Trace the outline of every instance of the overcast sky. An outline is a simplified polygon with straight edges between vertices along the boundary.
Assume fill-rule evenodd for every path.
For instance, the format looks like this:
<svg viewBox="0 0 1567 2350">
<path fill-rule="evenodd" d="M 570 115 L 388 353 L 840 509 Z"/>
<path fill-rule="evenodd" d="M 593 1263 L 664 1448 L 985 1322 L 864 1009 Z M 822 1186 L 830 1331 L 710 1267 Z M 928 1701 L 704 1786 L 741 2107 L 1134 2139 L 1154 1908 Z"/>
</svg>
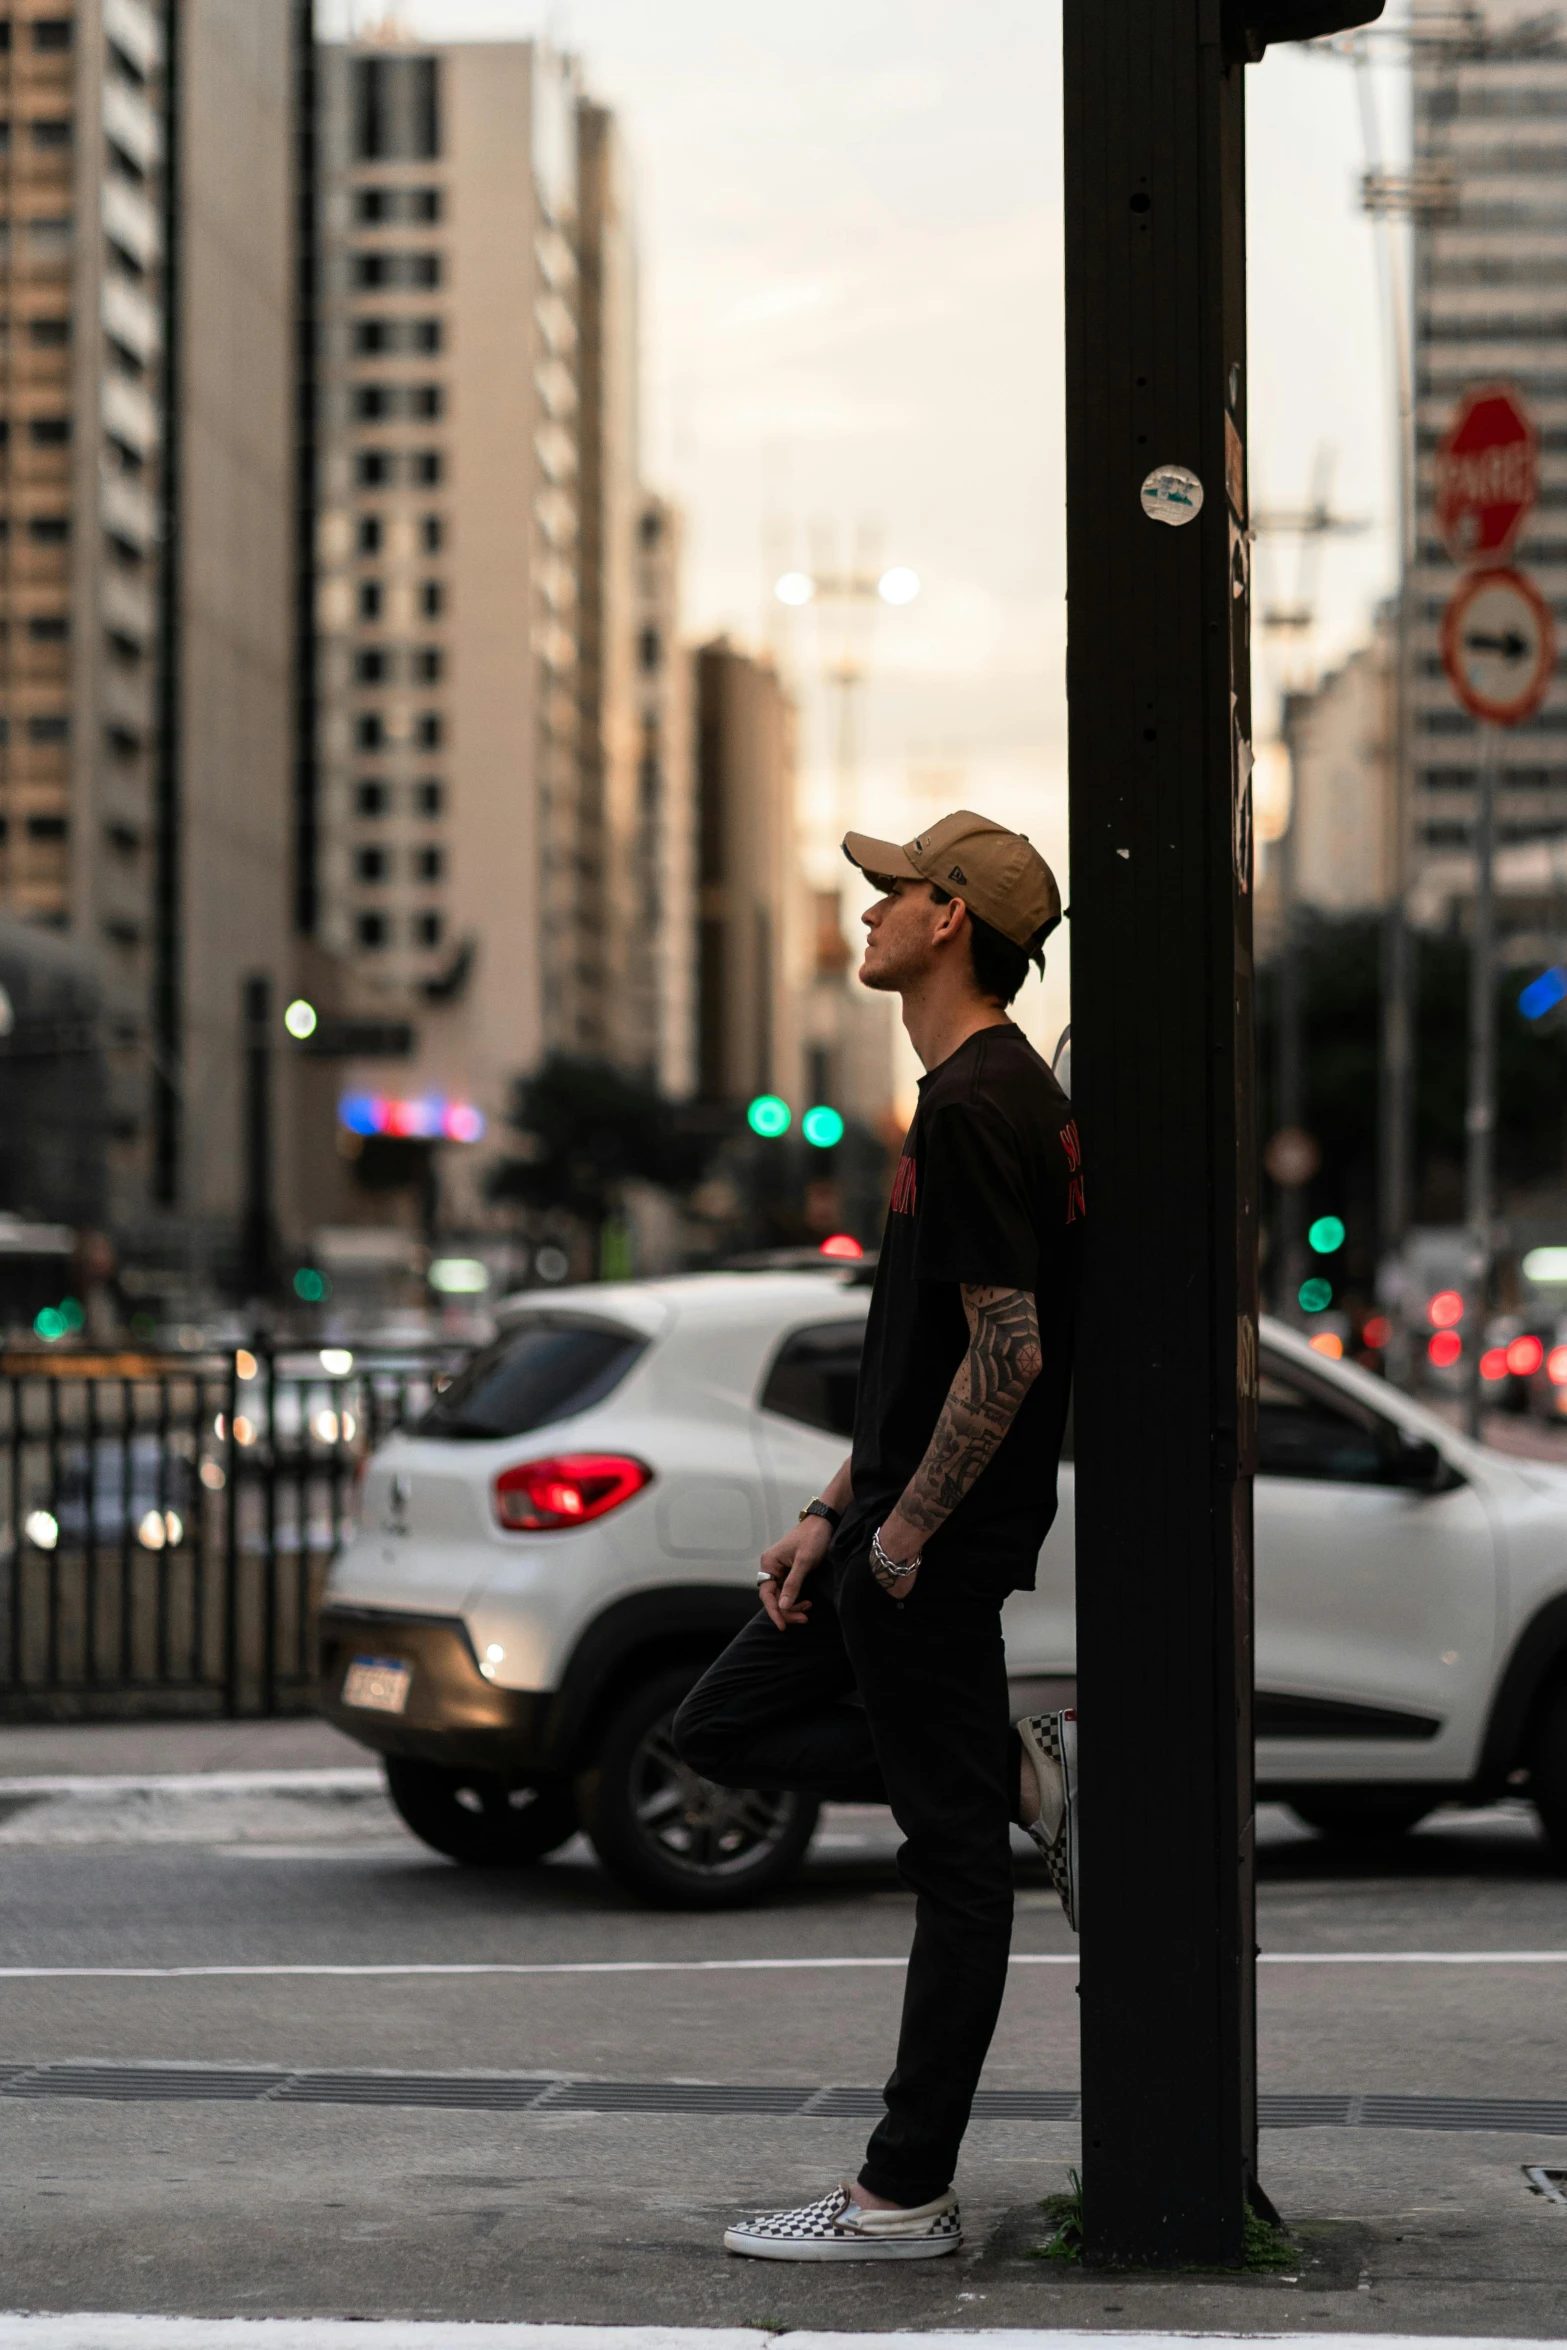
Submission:
<svg viewBox="0 0 1567 2350">
<path fill-rule="evenodd" d="M 695 0 L 407 0 L 404 21 L 424 38 L 549 36 L 582 56 L 590 89 L 618 109 L 634 165 L 643 273 L 647 472 L 688 514 L 687 627 L 756 643 L 767 629 L 793 671 L 806 713 L 804 815 L 818 855 L 835 818 L 820 671 L 844 647 L 820 617 L 789 621 L 768 593 L 780 566 L 869 556 L 914 567 L 924 591 L 907 610 L 879 612 L 872 626 L 855 817 L 904 838 L 943 804 L 972 804 L 1022 826 L 1064 867 L 1063 528 L 1059 6 L 1033 0 L 793 0 L 788 10 Z M 1356 643 L 1391 576 L 1389 370 L 1371 227 L 1357 209 L 1364 148 L 1353 66 L 1334 57 L 1283 49 L 1249 73 L 1252 492 L 1256 507 L 1301 503 L 1324 450 L 1338 508 L 1374 526 L 1322 548 L 1317 657 L 1329 661 Z M 1259 603 L 1295 597 L 1293 550 L 1269 543 L 1259 552 Z M 1385 144 L 1400 152 L 1406 135 L 1397 75 L 1375 76 Z M 1053 1036 L 1064 1014 L 1064 973 L 1031 995 L 1030 1028 Z M 1265 723 L 1278 657 L 1259 635 L 1260 716 Z M 352 0 L 326 0 L 323 29 L 341 29 Z M 358 0 L 361 25 L 380 15 L 379 0 Z"/>
</svg>

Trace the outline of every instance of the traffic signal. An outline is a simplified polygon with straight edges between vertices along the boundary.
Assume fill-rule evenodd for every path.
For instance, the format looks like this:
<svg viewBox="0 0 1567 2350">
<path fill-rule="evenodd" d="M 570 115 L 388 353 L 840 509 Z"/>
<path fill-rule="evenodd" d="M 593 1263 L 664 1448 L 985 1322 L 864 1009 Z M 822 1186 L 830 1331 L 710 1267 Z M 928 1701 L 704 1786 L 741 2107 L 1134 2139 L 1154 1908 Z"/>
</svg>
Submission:
<svg viewBox="0 0 1567 2350">
<path fill-rule="evenodd" d="M 845 1129 L 843 1117 L 836 1109 L 826 1105 L 816 1105 L 806 1111 L 802 1120 L 802 1133 L 807 1143 L 822 1149 L 832 1148 L 842 1140 Z"/>
<path fill-rule="evenodd" d="M 787 1104 L 778 1096 L 771 1094 L 760 1094 L 749 1103 L 746 1114 L 748 1124 L 752 1132 L 764 1139 L 775 1139 L 785 1135 L 792 1121 L 792 1114 Z"/>
<path fill-rule="evenodd" d="M 1226 46 L 1232 54 L 1249 62 L 1259 61 L 1270 44 L 1312 40 L 1373 22 L 1382 15 L 1383 0 L 1233 0 L 1224 10 Z"/>
<path fill-rule="evenodd" d="M 1304 1313 L 1313 1314 L 1325 1311 L 1332 1304 L 1333 1290 L 1330 1281 L 1315 1275 L 1303 1282 L 1298 1290 L 1298 1302 Z"/>
<path fill-rule="evenodd" d="M 1311 1250 L 1320 1255 L 1332 1254 L 1342 1247 L 1346 1236 L 1346 1228 L 1341 1219 L 1332 1215 L 1317 1217 L 1309 1227 L 1307 1237 Z"/>
</svg>

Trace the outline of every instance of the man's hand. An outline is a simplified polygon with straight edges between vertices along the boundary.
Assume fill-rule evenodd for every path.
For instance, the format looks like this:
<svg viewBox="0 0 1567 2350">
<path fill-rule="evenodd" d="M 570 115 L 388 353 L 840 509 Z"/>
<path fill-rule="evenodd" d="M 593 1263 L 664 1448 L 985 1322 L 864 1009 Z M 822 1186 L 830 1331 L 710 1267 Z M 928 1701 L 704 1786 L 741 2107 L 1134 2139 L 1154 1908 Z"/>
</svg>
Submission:
<svg viewBox="0 0 1567 2350">
<path fill-rule="evenodd" d="M 821 1564 L 830 1546 L 833 1531 L 825 1519 L 815 1515 L 802 1520 L 764 1553 L 760 1562 L 762 1573 L 770 1579 L 759 1583 L 760 1603 L 778 1630 L 807 1622 L 811 1603 L 800 1596 L 808 1576 Z"/>
</svg>

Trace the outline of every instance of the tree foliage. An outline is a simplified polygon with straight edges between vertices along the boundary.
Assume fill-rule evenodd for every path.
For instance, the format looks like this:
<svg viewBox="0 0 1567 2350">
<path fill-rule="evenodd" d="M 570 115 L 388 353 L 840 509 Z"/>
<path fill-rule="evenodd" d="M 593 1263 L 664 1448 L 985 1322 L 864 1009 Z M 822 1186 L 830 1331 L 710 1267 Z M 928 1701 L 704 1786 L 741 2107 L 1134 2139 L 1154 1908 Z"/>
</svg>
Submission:
<svg viewBox="0 0 1567 2350">
<path fill-rule="evenodd" d="M 675 1190 L 690 1184 L 700 1173 L 705 1149 L 700 1139 L 682 1131 L 672 1107 L 651 1085 L 597 1058 L 555 1053 L 533 1074 L 516 1081 L 508 1121 L 526 1147 L 500 1164 L 490 1179 L 491 1196 L 539 1210 L 565 1210 L 597 1226 L 613 1209 L 621 1184 L 637 1179 Z"/>
</svg>

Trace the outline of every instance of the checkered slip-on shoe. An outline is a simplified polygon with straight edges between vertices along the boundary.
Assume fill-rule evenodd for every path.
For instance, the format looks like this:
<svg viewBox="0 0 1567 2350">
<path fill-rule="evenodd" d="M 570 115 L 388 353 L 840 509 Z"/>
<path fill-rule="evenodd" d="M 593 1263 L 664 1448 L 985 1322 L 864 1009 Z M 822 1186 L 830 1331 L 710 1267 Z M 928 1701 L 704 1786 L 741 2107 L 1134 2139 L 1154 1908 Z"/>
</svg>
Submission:
<svg viewBox="0 0 1567 2350">
<path fill-rule="evenodd" d="M 846 2186 L 839 2186 L 813 2204 L 792 2210 L 758 2215 L 727 2230 L 722 2241 L 729 2252 L 766 2259 L 794 2261 L 860 2261 L 928 2258 L 958 2251 L 963 2243 L 958 2201 L 952 2192 L 924 2205 L 908 2209 L 866 2210 L 854 2204 Z"/>
<path fill-rule="evenodd" d="M 1034 1769 L 1040 1792 L 1040 1812 L 1033 1821 L 1022 1823 L 1043 1854 L 1052 1883 L 1061 1900 L 1069 1925 L 1078 1930 L 1077 1718 L 1073 1710 L 1021 1719 L 1016 1727 Z"/>
</svg>

